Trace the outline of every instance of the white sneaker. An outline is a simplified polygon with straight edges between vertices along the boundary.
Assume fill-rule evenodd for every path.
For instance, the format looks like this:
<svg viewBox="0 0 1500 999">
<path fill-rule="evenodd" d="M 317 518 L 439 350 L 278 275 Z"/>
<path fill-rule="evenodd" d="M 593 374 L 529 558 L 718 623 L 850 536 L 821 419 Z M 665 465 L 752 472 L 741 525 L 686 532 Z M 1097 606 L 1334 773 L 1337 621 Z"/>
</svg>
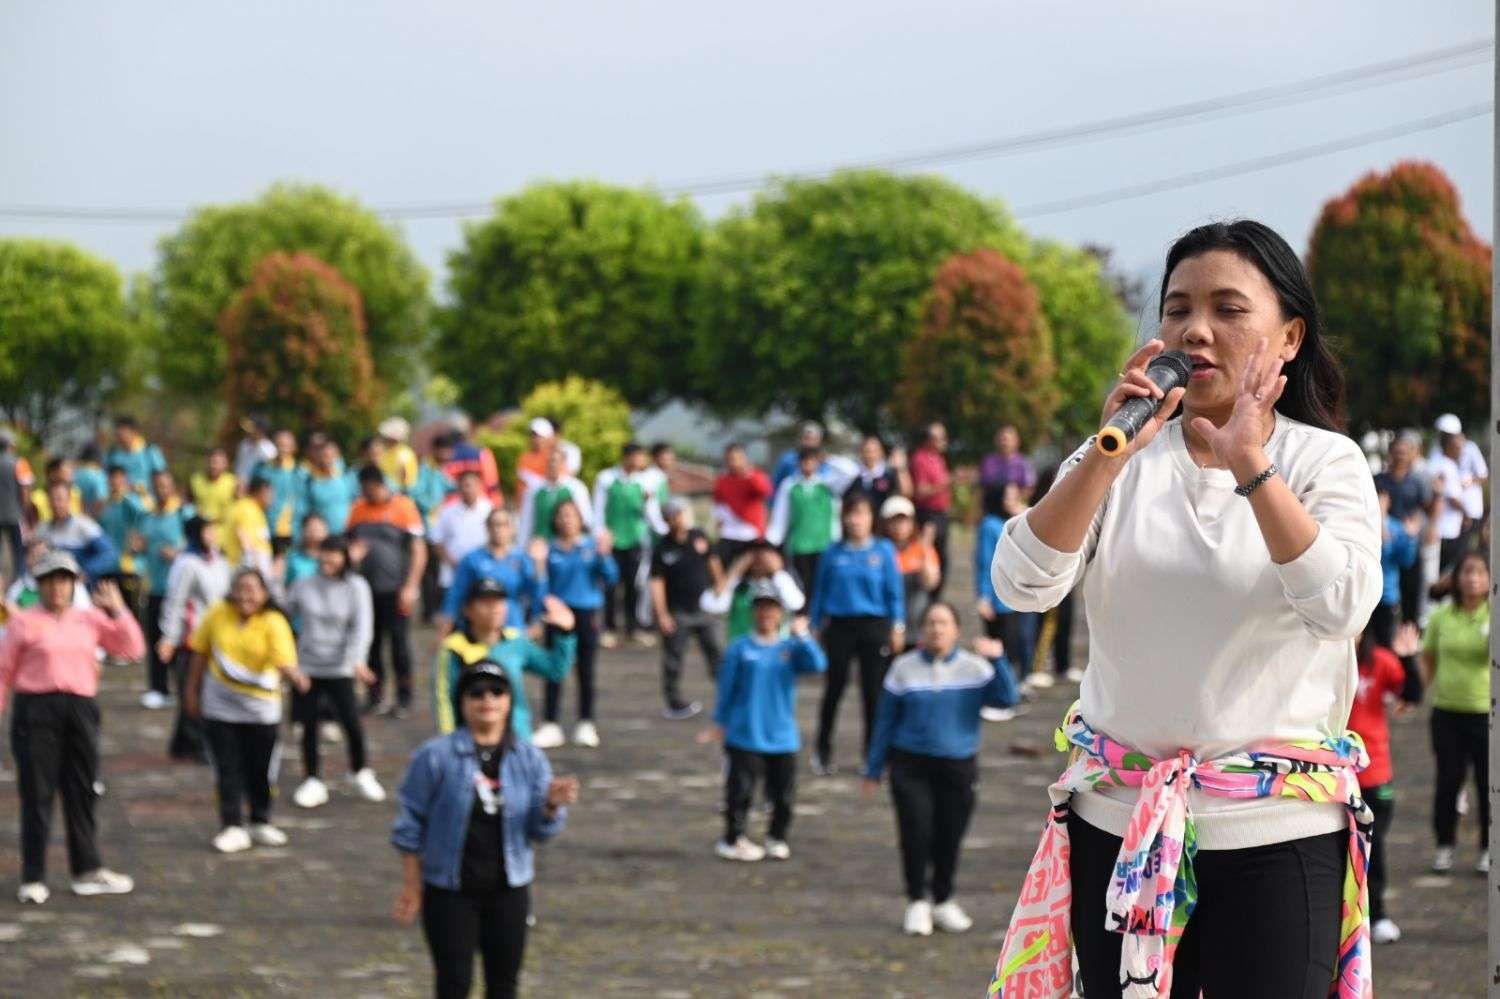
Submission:
<svg viewBox="0 0 1500 999">
<path fill-rule="evenodd" d="M 641 632 L 635 633 L 634 642 L 638 647 L 648 649 L 656 647 L 658 643 L 655 635 L 649 632 Z"/>
<path fill-rule="evenodd" d="M 973 927 L 973 921 L 953 899 L 932 907 L 931 919 L 934 926 L 939 930 L 949 933 L 964 933 Z"/>
<path fill-rule="evenodd" d="M 1382 918 L 1373 924 L 1371 934 L 1373 942 L 1377 944 L 1385 944 L 1397 942 L 1401 937 L 1401 932 L 1398 926 L 1389 918 Z"/>
<path fill-rule="evenodd" d="M 274 825 L 263 824 L 252 824 L 249 828 L 249 834 L 254 843 L 265 846 L 274 847 L 286 846 L 288 839 L 286 834 Z"/>
<path fill-rule="evenodd" d="M 932 907 L 929 901 L 919 900 L 908 903 L 903 920 L 903 933 L 912 936 L 929 936 L 933 933 Z"/>
<path fill-rule="evenodd" d="M 75 895 L 83 896 L 127 894 L 134 890 L 133 878 L 104 868 L 100 868 L 75 878 L 72 882 L 71 889 Z"/>
<path fill-rule="evenodd" d="M 540 749 L 550 749 L 563 746 L 566 740 L 562 728 L 555 723 L 547 722 L 537 728 L 533 734 L 532 744 Z"/>
<path fill-rule="evenodd" d="M 1035 689 L 1048 689 L 1053 687 L 1056 683 L 1054 676 L 1050 672 L 1044 671 L 1036 671 L 1027 676 L 1023 683 Z"/>
<path fill-rule="evenodd" d="M 362 800 L 369 802 L 382 802 L 386 800 L 387 794 L 371 768 L 365 767 L 350 776 L 349 780 L 353 785 L 356 792 Z"/>
<path fill-rule="evenodd" d="M 1454 847 L 1439 846 L 1435 851 L 1432 863 L 1432 871 L 1439 873 L 1447 873 L 1452 871 L 1454 862 Z"/>
<path fill-rule="evenodd" d="M 309 809 L 319 807 L 327 803 L 329 799 L 329 793 L 326 784 L 318 778 L 309 776 L 295 790 L 292 797 L 295 804 L 300 807 Z"/>
<path fill-rule="evenodd" d="M 588 748 L 597 748 L 600 744 L 599 736 L 595 726 L 591 721 L 581 721 L 576 726 L 573 735 L 573 741 L 578 745 Z"/>
<path fill-rule="evenodd" d="M 721 839 L 716 842 L 715 849 L 716 855 L 725 860 L 743 862 L 757 862 L 763 860 L 766 854 L 765 850 L 741 835 L 733 844 L 726 843 Z"/>
<path fill-rule="evenodd" d="M 1491 865 L 1490 862 L 1490 854 L 1488 850 L 1482 851 L 1477 860 L 1474 868 L 1477 873 L 1485 875 L 1489 874 Z"/>
<path fill-rule="evenodd" d="M 221 830 L 212 841 L 213 848 L 221 853 L 230 854 L 244 851 L 250 849 L 252 844 L 249 834 L 243 826 L 229 826 Z"/>
<path fill-rule="evenodd" d="M 791 856 L 790 846 L 784 841 L 768 837 L 765 844 L 765 854 L 771 859 L 781 861 L 789 860 Z"/>
<path fill-rule="evenodd" d="M 614 632 L 606 631 L 599 636 L 599 644 L 601 648 L 608 650 L 613 650 L 619 647 L 620 642 L 618 637 Z"/>
<path fill-rule="evenodd" d="M 1011 708 L 991 707 L 987 706 L 980 709 L 980 716 L 982 720 L 990 722 L 1004 722 L 1012 720 L 1016 717 L 1016 712 Z"/>
<path fill-rule="evenodd" d="M 141 706 L 148 710 L 160 710 L 172 705 L 172 697 L 155 690 L 149 690 L 142 694 L 140 701 Z"/>
<path fill-rule="evenodd" d="M 22 904 L 34 904 L 38 905 L 45 904 L 50 897 L 50 891 L 46 883 L 35 882 L 20 884 L 17 894 L 18 902 Z"/>
<path fill-rule="evenodd" d="M 1067 670 L 1065 674 L 1066 680 L 1072 683 L 1081 683 L 1086 672 L 1082 669 L 1077 667 L 1072 667 Z"/>
</svg>

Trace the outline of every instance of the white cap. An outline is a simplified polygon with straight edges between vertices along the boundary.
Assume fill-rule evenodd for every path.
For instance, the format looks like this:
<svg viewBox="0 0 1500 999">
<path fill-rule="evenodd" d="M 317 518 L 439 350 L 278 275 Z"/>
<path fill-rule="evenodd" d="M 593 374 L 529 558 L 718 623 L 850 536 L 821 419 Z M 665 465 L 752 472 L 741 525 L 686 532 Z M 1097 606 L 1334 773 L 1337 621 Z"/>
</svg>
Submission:
<svg viewBox="0 0 1500 999">
<path fill-rule="evenodd" d="M 398 416 L 388 418 L 380 423 L 377 429 L 379 436 L 391 440 L 404 443 L 410 435 L 410 426 L 404 418 Z"/>
<path fill-rule="evenodd" d="M 915 509 L 913 503 L 904 496 L 895 495 L 887 498 L 880 507 L 880 519 L 888 519 L 899 516 L 915 517 Z"/>
<path fill-rule="evenodd" d="M 1440 433 L 1453 435 L 1462 434 L 1462 425 L 1460 419 L 1454 414 L 1448 413 L 1440 416 L 1435 423 L 1435 429 Z"/>
<path fill-rule="evenodd" d="M 537 417 L 532 420 L 529 425 L 530 432 L 538 437 L 549 438 L 554 435 L 554 428 L 550 421 L 541 417 Z"/>
</svg>

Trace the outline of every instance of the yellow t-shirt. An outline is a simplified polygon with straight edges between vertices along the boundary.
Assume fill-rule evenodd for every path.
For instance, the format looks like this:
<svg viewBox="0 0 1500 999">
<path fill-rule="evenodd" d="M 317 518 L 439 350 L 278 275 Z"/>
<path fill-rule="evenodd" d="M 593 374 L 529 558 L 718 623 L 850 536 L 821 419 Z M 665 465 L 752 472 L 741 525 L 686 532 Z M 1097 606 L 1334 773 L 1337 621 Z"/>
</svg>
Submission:
<svg viewBox="0 0 1500 999">
<path fill-rule="evenodd" d="M 32 502 L 37 512 L 38 523 L 44 523 L 53 519 L 50 501 L 45 488 L 39 487 L 32 491 Z M 76 516 L 84 513 L 80 490 L 75 485 L 71 489 L 71 513 Z"/>
<path fill-rule="evenodd" d="M 268 724 L 279 721 L 281 712 L 281 667 L 297 665 L 296 642 L 286 618 L 277 610 L 267 608 L 244 621 L 229 600 L 222 600 L 209 609 L 188 641 L 189 649 L 207 657 L 209 665 L 202 696 L 203 717 L 219 720 Z"/>
<path fill-rule="evenodd" d="M 235 498 L 237 487 L 237 480 L 233 473 L 225 472 L 216 479 L 210 480 L 205 473 L 194 473 L 190 478 L 190 489 L 194 506 L 199 516 L 206 520 L 222 522 Z"/>
<path fill-rule="evenodd" d="M 252 497 L 244 497 L 237 500 L 230 506 L 220 531 L 220 541 L 223 551 L 231 566 L 238 566 L 243 563 L 246 552 L 241 543 L 241 534 L 249 538 L 249 551 L 269 556 L 272 551 L 270 531 L 264 509 Z"/>
<path fill-rule="evenodd" d="M 386 449 L 381 455 L 378 465 L 382 472 L 404 492 L 414 486 L 417 480 L 419 469 L 419 463 L 416 455 L 412 448 L 405 444 L 398 444 Z"/>
</svg>

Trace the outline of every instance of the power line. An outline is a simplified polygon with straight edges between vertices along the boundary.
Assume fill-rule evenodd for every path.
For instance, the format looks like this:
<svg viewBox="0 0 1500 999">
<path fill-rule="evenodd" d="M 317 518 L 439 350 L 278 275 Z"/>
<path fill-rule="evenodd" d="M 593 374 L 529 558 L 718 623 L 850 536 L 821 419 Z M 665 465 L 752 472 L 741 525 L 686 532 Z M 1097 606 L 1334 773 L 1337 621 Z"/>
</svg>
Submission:
<svg viewBox="0 0 1500 999">
<path fill-rule="evenodd" d="M 1263 170 L 1438 128 L 1493 113 L 1494 102 L 1485 102 L 1460 109 L 1346 137 L 1235 163 L 1081 196 L 1024 206 L 1014 211 L 1015 218 L 1032 218 L 1106 204 Z"/>
<path fill-rule="evenodd" d="M 787 172 L 785 176 L 807 178 L 823 177 L 840 169 L 904 169 L 1012 155 L 1124 135 L 1133 135 L 1197 121 L 1206 121 L 1334 97 L 1399 82 L 1405 82 L 1488 62 L 1493 56 L 1494 36 L 1296 81 L 1183 104 L 986 141 Z M 0 218 L 117 223 L 155 223 L 180 221 L 190 214 L 190 209 L 166 209 L 20 205 L 0 207 Z M 390 206 L 376 209 L 377 214 L 390 219 L 444 218 L 483 215 L 493 212 L 493 199 Z M 667 196 L 698 196 L 756 190 L 774 179 L 766 174 L 743 174 L 658 187 Z"/>
</svg>

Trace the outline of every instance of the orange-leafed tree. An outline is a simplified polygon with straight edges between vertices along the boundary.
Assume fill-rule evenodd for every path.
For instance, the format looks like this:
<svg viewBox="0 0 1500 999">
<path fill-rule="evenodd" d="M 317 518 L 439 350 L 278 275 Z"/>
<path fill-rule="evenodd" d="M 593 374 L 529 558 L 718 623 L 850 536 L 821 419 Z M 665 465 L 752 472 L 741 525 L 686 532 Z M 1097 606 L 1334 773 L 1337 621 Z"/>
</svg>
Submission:
<svg viewBox="0 0 1500 999">
<path fill-rule="evenodd" d="M 1466 421 L 1483 422 L 1488 404 L 1492 248 L 1473 232 L 1463 216 L 1457 191 L 1442 171 L 1428 162 L 1400 162 L 1387 172 L 1367 174 L 1342 195 L 1325 204 L 1311 237 L 1308 262 L 1325 321 L 1346 367 L 1352 430 L 1425 425 L 1441 412 L 1456 412 Z"/>
<path fill-rule="evenodd" d="M 310 254 L 277 252 L 269 254 L 255 266 L 249 284 L 238 292 L 220 316 L 218 330 L 225 349 L 226 364 L 224 387 L 228 427 L 233 428 L 248 413 L 264 414 L 275 426 L 289 428 L 300 435 L 316 428 L 347 444 L 374 426 L 385 392 L 373 372 L 363 306 L 359 291 L 333 267 Z"/>
<path fill-rule="evenodd" d="M 952 256 L 939 267 L 925 302 L 919 331 L 905 344 L 894 402 L 895 415 L 910 428 L 936 419 L 945 422 L 958 455 L 972 458 L 986 450 L 998 425 L 1013 422 L 1026 440 L 1046 435 L 1059 400 L 1051 334 L 1041 311 L 1038 291 L 1017 264 L 996 250 L 986 248 Z"/>
</svg>

